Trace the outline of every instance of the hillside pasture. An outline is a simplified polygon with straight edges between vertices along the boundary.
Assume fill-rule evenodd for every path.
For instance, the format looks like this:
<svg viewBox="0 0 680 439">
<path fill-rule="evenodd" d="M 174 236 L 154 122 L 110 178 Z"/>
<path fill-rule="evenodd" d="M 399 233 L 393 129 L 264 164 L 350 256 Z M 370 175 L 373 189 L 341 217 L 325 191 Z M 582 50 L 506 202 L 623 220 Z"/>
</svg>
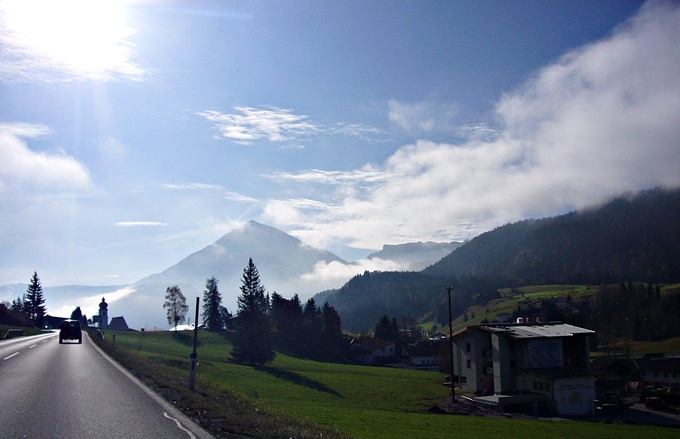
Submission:
<svg viewBox="0 0 680 439">
<path fill-rule="evenodd" d="M 192 400 L 191 405 L 201 404 L 202 418 L 221 419 L 232 424 L 229 428 L 262 437 L 327 437 L 388 438 L 448 438 L 453 435 L 471 438 L 506 437 L 557 438 L 608 438 L 661 437 L 669 430 L 659 427 L 601 424 L 581 422 L 431 414 L 427 409 L 448 399 L 449 389 L 442 386 L 442 375 L 438 373 L 318 362 L 290 357 L 279 353 L 273 363 L 267 367 L 250 367 L 229 363 L 228 356 L 231 346 L 227 335 L 199 332 L 197 393 L 187 395 L 186 385 L 193 337 L 191 332 L 115 333 L 115 348 L 112 347 L 113 333 L 108 333 L 105 341 L 97 341 L 121 361 L 134 361 L 137 372 L 144 375 L 147 382 L 154 382 L 154 374 L 166 377 L 161 387 L 173 396 L 173 402 L 181 407 L 184 400 Z M 257 427 L 257 432 L 251 431 L 259 421 L 245 420 L 247 411 L 249 416 L 256 412 L 273 422 L 288 425 L 279 429 Z M 236 401 L 251 401 L 238 410 Z M 241 419 L 249 424 L 238 428 L 234 426 Z M 239 415 L 229 414 L 234 410 L 239 411 Z M 319 431 L 309 426 L 318 425 Z"/>
</svg>

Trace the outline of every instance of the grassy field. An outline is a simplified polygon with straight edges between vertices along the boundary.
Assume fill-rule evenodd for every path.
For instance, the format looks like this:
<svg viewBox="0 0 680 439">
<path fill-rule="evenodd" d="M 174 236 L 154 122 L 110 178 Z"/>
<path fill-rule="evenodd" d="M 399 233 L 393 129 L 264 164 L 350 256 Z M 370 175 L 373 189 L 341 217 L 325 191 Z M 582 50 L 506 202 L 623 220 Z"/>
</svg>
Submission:
<svg viewBox="0 0 680 439">
<path fill-rule="evenodd" d="M 511 437 L 554 438 L 613 438 L 662 437 L 677 431 L 657 427 L 561 421 L 515 419 L 454 415 L 439 415 L 428 413 L 427 409 L 447 399 L 448 390 L 441 385 L 442 375 L 437 373 L 326 363 L 297 359 L 279 353 L 270 367 L 256 368 L 233 364 L 227 361 L 230 344 L 225 334 L 199 333 L 197 393 L 187 391 L 189 361 L 192 345 L 192 333 L 148 332 L 144 333 L 116 333 L 114 349 L 112 333 L 100 344 L 116 358 L 167 398 L 171 400 L 219 437 L 234 432 L 262 437 L 446 438 L 456 436 L 470 438 Z"/>
</svg>

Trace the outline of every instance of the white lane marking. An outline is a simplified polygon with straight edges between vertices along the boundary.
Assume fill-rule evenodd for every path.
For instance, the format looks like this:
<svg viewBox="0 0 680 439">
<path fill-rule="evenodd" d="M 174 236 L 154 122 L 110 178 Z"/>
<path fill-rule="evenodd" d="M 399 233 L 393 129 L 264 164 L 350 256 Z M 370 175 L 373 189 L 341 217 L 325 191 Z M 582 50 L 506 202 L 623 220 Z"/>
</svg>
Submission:
<svg viewBox="0 0 680 439">
<path fill-rule="evenodd" d="M 21 352 L 16 352 L 8 356 L 3 358 L 3 360 L 7 360 L 19 354 Z"/>
<path fill-rule="evenodd" d="M 163 412 L 164 416 L 169 419 L 173 421 L 174 421 L 178 428 L 188 434 L 188 435 L 191 439 L 195 439 L 195 437 L 192 433 L 192 432 L 183 427 L 181 423 L 176 419 L 168 415 L 167 412 Z"/>
<path fill-rule="evenodd" d="M 35 347 L 36 346 L 38 345 L 35 344 L 30 346 L 29 345 L 29 349 L 31 349 Z"/>
</svg>

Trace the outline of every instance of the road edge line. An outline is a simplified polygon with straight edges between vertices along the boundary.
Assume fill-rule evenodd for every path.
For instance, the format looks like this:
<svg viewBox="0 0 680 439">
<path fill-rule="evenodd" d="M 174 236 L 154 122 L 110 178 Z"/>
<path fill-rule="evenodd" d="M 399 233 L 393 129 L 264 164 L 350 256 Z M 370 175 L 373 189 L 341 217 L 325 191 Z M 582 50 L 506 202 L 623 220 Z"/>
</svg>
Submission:
<svg viewBox="0 0 680 439">
<path fill-rule="evenodd" d="M 175 422 L 179 422 L 198 438 L 203 439 L 214 439 L 216 438 L 191 419 L 180 411 L 161 396 L 152 390 L 126 369 L 112 358 L 95 343 L 90 340 L 89 335 L 84 332 L 87 337 L 88 343 L 92 346 L 110 363 L 131 381 L 136 385 L 163 408 L 173 416 Z M 168 418 L 167 414 L 163 414 Z"/>
</svg>

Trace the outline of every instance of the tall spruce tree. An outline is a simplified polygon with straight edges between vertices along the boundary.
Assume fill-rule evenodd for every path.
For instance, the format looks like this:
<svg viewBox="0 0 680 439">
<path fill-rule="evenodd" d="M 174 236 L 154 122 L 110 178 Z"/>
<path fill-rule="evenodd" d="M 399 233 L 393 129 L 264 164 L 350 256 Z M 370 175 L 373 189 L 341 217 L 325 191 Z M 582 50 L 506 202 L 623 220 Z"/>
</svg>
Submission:
<svg viewBox="0 0 680 439">
<path fill-rule="evenodd" d="M 384 340 L 397 340 L 399 332 L 398 324 L 395 317 L 391 321 L 387 315 L 384 315 L 379 321 L 376 325 L 374 334 L 376 338 Z"/>
<path fill-rule="evenodd" d="M 204 291 L 203 302 L 203 324 L 206 325 L 209 330 L 216 331 L 223 329 L 224 324 L 221 311 L 221 303 L 222 299 L 218 289 L 218 280 L 214 276 L 206 280 L 206 290 Z"/>
<path fill-rule="evenodd" d="M 236 335 L 233 341 L 233 346 L 231 356 L 232 360 L 236 362 L 251 365 L 263 365 L 272 361 L 275 356 L 272 346 L 271 335 L 271 325 L 268 313 L 269 307 L 269 299 L 264 287 L 260 283 L 259 273 L 251 257 L 247 266 L 243 271 L 241 290 L 241 294 L 238 298 L 238 316 L 236 326 Z"/>
<path fill-rule="evenodd" d="M 30 320 L 38 327 L 42 327 L 46 314 L 46 310 L 45 301 L 40 281 L 36 272 L 35 272 L 31 279 L 23 301 L 25 310 L 27 313 Z"/>
</svg>

